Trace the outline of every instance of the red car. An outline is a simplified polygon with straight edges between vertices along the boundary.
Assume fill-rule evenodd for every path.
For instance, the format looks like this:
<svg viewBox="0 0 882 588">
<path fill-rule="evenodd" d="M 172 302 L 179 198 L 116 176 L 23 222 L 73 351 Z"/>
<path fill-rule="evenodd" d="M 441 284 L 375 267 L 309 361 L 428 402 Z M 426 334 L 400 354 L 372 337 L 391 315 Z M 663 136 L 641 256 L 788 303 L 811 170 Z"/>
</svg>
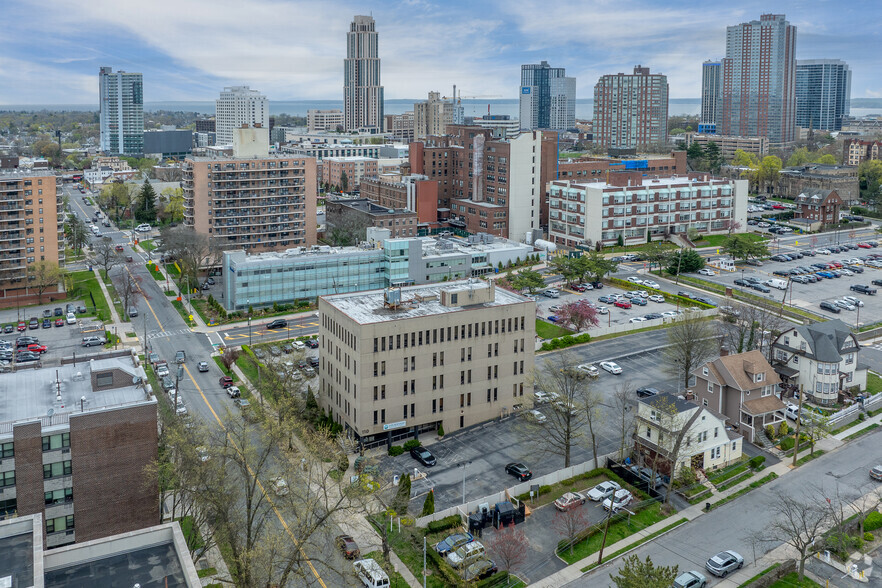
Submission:
<svg viewBox="0 0 882 588">
<path fill-rule="evenodd" d="M 632 302 L 626 299 L 620 299 L 620 300 L 615 301 L 614 306 L 625 309 L 630 309 L 632 306 Z"/>
<path fill-rule="evenodd" d="M 63 327 L 65 323 L 65 320 L 62 318 L 58 318 L 57 320 L 56 318 L 55 325 L 57 327 Z"/>
<path fill-rule="evenodd" d="M 780 204 L 775 204 L 771 207 L 774 209 L 778 210 L 782 210 L 786 208 L 786 207 Z"/>
<path fill-rule="evenodd" d="M 861 242 L 863 243 L 858 243 L 858 248 L 869 249 L 873 247 L 868 243 Z"/>
<path fill-rule="evenodd" d="M 30 344 L 26 347 L 28 351 L 36 353 L 43 353 L 47 352 L 47 348 L 45 345 L 35 344 Z"/>
<path fill-rule="evenodd" d="M 115 247 L 115 251 L 120 252 L 124 251 L 124 249 L 122 245 L 116 245 Z"/>
<path fill-rule="evenodd" d="M 581 284 L 577 284 L 572 287 L 573 290 L 577 292 L 586 292 L 587 288 L 583 285 Z"/>
<path fill-rule="evenodd" d="M 27 328 L 27 323 L 24 321 L 19 321 L 17 326 L 17 330 L 20 332 L 25 331 Z"/>
</svg>

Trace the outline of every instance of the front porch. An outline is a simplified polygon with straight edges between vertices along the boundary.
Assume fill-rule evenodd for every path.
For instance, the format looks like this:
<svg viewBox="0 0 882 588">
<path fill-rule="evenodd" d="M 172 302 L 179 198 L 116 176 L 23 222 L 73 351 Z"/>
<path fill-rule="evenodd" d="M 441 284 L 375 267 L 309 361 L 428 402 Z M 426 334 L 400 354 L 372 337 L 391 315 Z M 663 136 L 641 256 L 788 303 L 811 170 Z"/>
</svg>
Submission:
<svg viewBox="0 0 882 588">
<path fill-rule="evenodd" d="M 741 404 L 739 426 L 740 431 L 749 442 L 756 443 L 757 431 L 764 431 L 767 426 L 772 425 L 777 432 L 780 423 L 785 421 L 783 414 L 786 405 L 775 395 L 749 400 Z"/>
</svg>

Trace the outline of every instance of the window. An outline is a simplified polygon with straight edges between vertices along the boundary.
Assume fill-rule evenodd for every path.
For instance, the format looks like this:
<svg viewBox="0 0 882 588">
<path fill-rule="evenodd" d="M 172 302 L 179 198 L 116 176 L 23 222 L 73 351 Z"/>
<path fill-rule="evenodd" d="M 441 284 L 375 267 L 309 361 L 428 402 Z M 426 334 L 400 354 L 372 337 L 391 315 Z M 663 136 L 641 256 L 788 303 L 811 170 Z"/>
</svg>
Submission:
<svg viewBox="0 0 882 588">
<path fill-rule="evenodd" d="M 48 479 L 65 475 L 71 475 L 72 471 L 71 460 L 61 462 L 57 462 L 49 464 L 44 464 L 43 468 L 44 479 Z"/>
<path fill-rule="evenodd" d="M 702 370 L 703 375 L 707 376 L 709 372 L 707 367 L 704 367 Z"/>
<path fill-rule="evenodd" d="M 73 488 L 63 488 L 63 489 L 47 492 L 45 494 L 45 504 L 50 505 L 73 501 Z"/>
<path fill-rule="evenodd" d="M 105 372 L 101 373 L 96 373 L 96 386 L 99 388 L 109 387 L 113 385 L 113 372 Z"/>
<path fill-rule="evenodd" d="M 713 393 L 713 383 L 708 381 L 707 390 L 709 393 Z"/>
<path fill-rule="evenodd" d="M 14 442 L 8 442 L 0 444 L 0 458 L 10 458 L 14 457 Z"/>
<path fill-rule="evenodd" d="M 8 471 L 6 472 L 0 472 L 0 487 L 15 486 L 15 471 Z"/>
<path fill-rule="evenodd" d="M 852 364 L 854 360 L 854 353 L 850 353 L 846 355 L 845 361 L 846 365 Z"/>
<path fill-rule="evenodd" d="M 50 451 L 54 449 L 60 449 L 64 447 L 70 447 L 70 433 L 62 433 L 59 435 L 49 435 L 43 438 L 43 451 Z"/>
<path fill-rule="evenodd" d="M 652 438 L 651 436 L 652 432 L 651 428 L 647 427 L 646 431 L 646 435 L 647 439 L 651 439 Z"/>
<path fill-rule="evenodd" d="M 755 375 L 755 380 L 756 382 L 760 382 L 764 381 L 764 373 L 759 373 Z"/>
<path fill-rule="evenodd" d="M 718 437 L 719 429 L 720 428 L 716 427 L 714 429 L 714 438 L 716 438 Z"/>
<path fill-rule="evenodd" d="M 46 530 L 47 534 L 58 532 L 62 532 L 74 528 L 74 515 L 67 515 L 69 516 L 51 519 L 47 519 L 46 524 Z"/>
</svg>

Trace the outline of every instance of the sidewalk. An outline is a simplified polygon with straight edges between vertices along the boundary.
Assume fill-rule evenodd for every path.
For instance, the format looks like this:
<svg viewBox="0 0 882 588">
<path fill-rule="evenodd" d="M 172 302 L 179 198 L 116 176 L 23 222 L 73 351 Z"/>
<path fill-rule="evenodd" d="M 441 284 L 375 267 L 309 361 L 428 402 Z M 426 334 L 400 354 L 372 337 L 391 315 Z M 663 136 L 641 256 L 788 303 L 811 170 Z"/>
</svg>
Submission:
<svg viewBox="0 0 882 588">
<path fill-rule="evenodd" d="M 663 529 L 675 521 L 684 518 L 691 521 L 705 514 L 704 501 L 683 510 L 614 544 L 605 546 L 604 552 L 608 554 L 615 553 L 632 545 L 636 547 L 644 538 Z M 580 561 L 556 573 L 529 585 L 544 588 L 555 588 L 576 580 L 583 576 L 581 569 L 596 562 L 598 554 L 593 554 Z M 781 477 L 791 471 L 792 456 L 775 465 L 764 469 L 723 492 L 714 495 L 708 502 L 715 503 L 736 493 L 755 481 L 773 473 Z M 748 574 L 743 576 L 748 570 L 741 571 L 722 583 L 721 586 L 737 586 L 757 573 L 752 567 Z M 842 441 L 827 437 L 816 444 L 815 451 L 822 450 L 828 453 L 843 445 Z M 777 559 L 771 559 L 758 569 L 763 569 L 770 564 L 788 557 L 781 557 Z M 865 425 L 872 421 L 882 420 L 882 414 L 865 421 Z M 800 452 L 799 458 L 809 455 L 809 449 Z M 605 559 L 603 566 L 607 566 L 616 559 Z M 767 554 L 761 561 L 773 555 L 777 549 Z M 667 532 L 673 531 L 688 523 L 684 523 Z M 658 540 L 661 535 L 652 540 Z"/>
</svg>

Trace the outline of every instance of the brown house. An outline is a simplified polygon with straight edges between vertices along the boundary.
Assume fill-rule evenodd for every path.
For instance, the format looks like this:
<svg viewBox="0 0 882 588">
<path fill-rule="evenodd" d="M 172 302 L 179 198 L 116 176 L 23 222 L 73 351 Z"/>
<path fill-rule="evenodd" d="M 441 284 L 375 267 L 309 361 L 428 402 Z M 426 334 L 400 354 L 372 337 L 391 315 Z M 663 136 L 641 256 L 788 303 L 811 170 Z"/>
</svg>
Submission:
<svg viewBox="0 0 882 588">
<path fill-rule="evenodd" d="M 786 407 L 778 396 L 778 385 L 781 379 L 758 349 L 744 353 L 725 356 L 709 362 L 694 371 L 695 385 L 689 390 L 700 405 L 705 406 L 728 417 L 730 423 L 736 427 L 748 441 L 754 442 L 759 431 L 763 431 L 767 425 L 777 427 L 785 418 L 777 413 Z"/>
<path fill-rule="evenodd" d="M 836 223 L 839 219 L 839 215 L 843 202 L 836 190 L 813 188 L 808 188 L 794 199 L 798 208 L 796 217 L 826 224 Z"/>
</svg>

